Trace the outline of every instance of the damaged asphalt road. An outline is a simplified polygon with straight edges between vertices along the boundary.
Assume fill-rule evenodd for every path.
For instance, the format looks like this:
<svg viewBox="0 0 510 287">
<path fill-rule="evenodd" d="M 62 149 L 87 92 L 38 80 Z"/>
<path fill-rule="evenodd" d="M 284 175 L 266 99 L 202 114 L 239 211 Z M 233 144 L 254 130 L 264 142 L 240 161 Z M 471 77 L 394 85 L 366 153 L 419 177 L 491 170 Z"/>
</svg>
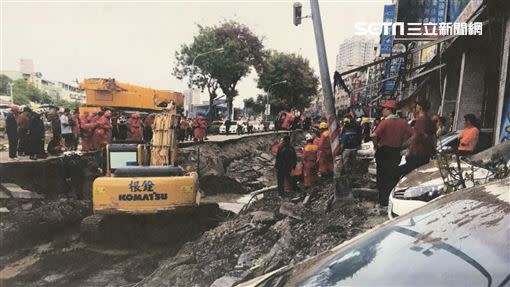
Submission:
<svg viewBox="0 0 510 287">
<path fill-rule="evenodd" d="M 373 195 L 363 195 L 348 205 L 325 213 L 326 202 L 330 194 L 331 183 L 323 182 L 313 190 L 316 195 L 306 209 L 302 205 L 304 192 L 291 194 L 283 200 L 275 196 L 275 192 L 268 192 L 237 215 L 227 212 L 207 214 L 204 221 L 178 241 L 167 241 L 164 232 L 151 232 L 147 234 L 151 240 L 131 235 L 140 231 L 132 229 L 129 235 L 116 234 L 108 244 L 94 244 L 84 243 L 79 236 L 79 221 L 91 212 L 89 200 L 61 199 L 69 191 L 61 190 L 57 198 L 48 197 L 28 210 L 23 210 L 19 207 L 14 208 L 8 216 L 2 218 L 2 235 L 11 239 L 3 242 L 0 258 L 0 285 L 5 286 L 209 286 L 230 286 L 235 283 L 322 252 L 384 221 L 386 217 L 374 209 Z M 206 199 L 247 197 L 250 192 L 275 184 L 273 171 L 274 157 L 268 149 L 279 139 L 278 135 L 271 135 L 264 138 L 248 139 L 219 144 L 215 143 L 200 144 L 199 157 L 197 147 L 187 147 L 180 158 L 183 166 L 200 157 L 200 185 Z M 361 171 L 350 179 L 354 187 L 367 187 L 369 182 Z M 121 237 L 135 238 L 130 244 L 121 244 Z M 163 229 L 168 233 L 181 227 L 172 225 Z M 292 139 L 300 147 L 301 136 L 295 134 Z M 159 238 L 158 244 L 150 244 L 155 237 Z M 38 191 L 45 191 L 41 184 Z"/>
<path fill-rule="evenodd" d="M 143 286 L 229 286 L 276 269 L 284 265 L 299 261 L 329 249 L 386 220 L 386 216 L 373 208 L 374 202 L 356 200 L 344 206 L 335 208 L 328 213 L 324 212 L 332 184 L 324 183 L 316 187 L 318 196 L 311 204 L 309 208 L 280 199 L 272 193 L 268 194 L 262 199 L 256 202 L 236 218 L 226 221 L 217 227 L 206 232 L 196 241 L 186 243 L 176 256 L 164 261 L 154 273 L 143 281 Z"/>
</svg>

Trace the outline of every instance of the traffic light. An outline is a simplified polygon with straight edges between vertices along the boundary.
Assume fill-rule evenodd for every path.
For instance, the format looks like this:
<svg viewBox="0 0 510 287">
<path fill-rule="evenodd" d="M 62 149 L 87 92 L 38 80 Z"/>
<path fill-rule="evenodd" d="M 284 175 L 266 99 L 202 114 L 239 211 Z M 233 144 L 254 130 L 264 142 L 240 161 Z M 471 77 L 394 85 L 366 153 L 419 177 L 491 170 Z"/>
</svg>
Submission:
<svg viewBox="0 0 510 287">
<path fill-rule="evenodd" d="M 301 24 L 302 6 L 302 4 L 298 2 L 295 2 L 293 6 L 293 21 L 295 26 L 297 26 Z"/>
</svg>

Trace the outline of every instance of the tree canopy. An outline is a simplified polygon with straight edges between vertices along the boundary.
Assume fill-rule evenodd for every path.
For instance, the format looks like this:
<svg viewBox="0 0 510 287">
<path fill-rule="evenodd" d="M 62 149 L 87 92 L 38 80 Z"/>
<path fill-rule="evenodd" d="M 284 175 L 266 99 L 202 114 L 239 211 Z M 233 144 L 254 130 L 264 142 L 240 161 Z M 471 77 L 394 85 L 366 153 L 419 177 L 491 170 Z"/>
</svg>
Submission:
<svg viewBox="0 0 510 287">
<path fill-rule="evenodd" d="M 266 61 L 265 61 L 257 82 L 257 87 L 263 89 L 266 93 L 269 92 L 269 102 L 271 105 L 271 114 L 275 114 L 284 109 L 296 109 L 302 111 L 308 106 L 317 92 L 319 84 L 319 80 L 310 66 L 308 60 L 296 54 L 290 54 L 272 51 Z M 263 103 L 265 102 L 263 98 L 257 98 L 257 102 Z M 285 83 L 273 85 L 282 81 L 286 81 Z"/>
<path fill-rule="evenodd" d="M 42 104 L 48 104 L 52 103 L 51 97 L 45 92 L 40 90 L 33 86 L 28 84 L 24 79 L 19 79 L 14 81 L 13 91 L 14 97 L 14 103 L 21 105 L 26 105 L 30 103 L 30 101 Z"/>
<path fill-rule="evenodd" d="M 217 26 L 208 26 L 206 27 L 198 25 L 199 33 L 194 38 L 191 44 L 183 44 L 180 50 L 176 54 L 176 58 L 177 62 L 175 67 L 173 73 L 177 78 L 181 79 L 185 78 L 190 79 L 191 85 L 203 89 L 207 88 L 210 96 L 210 103 L 212 106 L 212 100 L 217 97 L 217 91 L 219 87 L 227 98 L 228 110 L 229 116 L 232 112 L 232 102 L 234 97 L 238 95 L 237 86 L 238 82 L 249 73 L 252 67 L 259 72 L 262 68 L 265 56 L 261 39 L 257 36 L 245 25 L 232 21 L 226 21 Z M 222 52 L 210 52 L 218 49 L 223 49 Z"/>
<path fill-rule="evenodd" d="M 248 114 L 255 115 L 262 114 L 265 110 L 265 99 L 263 95 L 258 95 L 256 100 L 253 98 L 244 99 L 244 106 L 246 109 Z"/>
<path fill-rule="evenodd" d="M 0 94 L 3 95 L 9 95 L 10 97 L 10 93 L 8 84 L 12 82 L 12 79 L 5 75 L 0 75 Z"/>
</svg>

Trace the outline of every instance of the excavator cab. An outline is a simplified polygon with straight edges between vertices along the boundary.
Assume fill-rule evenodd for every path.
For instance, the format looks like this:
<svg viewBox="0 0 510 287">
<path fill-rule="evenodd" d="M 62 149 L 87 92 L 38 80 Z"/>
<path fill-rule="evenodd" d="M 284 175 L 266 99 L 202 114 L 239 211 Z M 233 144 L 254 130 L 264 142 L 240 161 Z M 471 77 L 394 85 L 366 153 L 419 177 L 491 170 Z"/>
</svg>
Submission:
<svg viewBox="0 0 510 287">
<path fill-rule="evenodd" d="M 145 145 L 127 144 L 114 144 L 106 146 L 106 175 L 96 179 L 93 184 L 92 199 L 94 214 L 116 214 L 120 213 L 139 214 L 166 212 L 198 207 L 199 201 L 199 195 L 197 189 L 198 174 L 194 172 L 186 173 L 180 166 L 155 166 L 143 165 Z"/>
</svg>

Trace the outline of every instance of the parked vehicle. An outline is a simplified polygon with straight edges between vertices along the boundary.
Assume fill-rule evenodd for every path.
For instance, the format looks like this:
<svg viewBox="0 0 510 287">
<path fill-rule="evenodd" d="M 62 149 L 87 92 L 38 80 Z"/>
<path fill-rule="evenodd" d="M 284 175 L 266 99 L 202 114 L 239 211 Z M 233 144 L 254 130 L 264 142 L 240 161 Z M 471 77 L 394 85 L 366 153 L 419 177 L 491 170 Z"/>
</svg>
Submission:
<svg viewBox="0 0 510 287">
<path fill-rule="evenodd" d="M 370 160 L 374 159 L 375 153 L 374 145 L 372 141 L 370 141 L 361 144 L 360 149 L 359 148 L 356 155 L 358 159 L 359 160 Z"/>
<path fill-rule="evenodd" d="M 297 264 L 285 266 L 272 272 L 255 278 L 237 286 L 241 287 L 284 286 L 469 286 L 508 286 L 510 279 L 510 250 L 508 246 L 508 226 L 510 226 L 510 188 L 510 176 L 502 180 L 464 190 L 444 197 L 395 220 L 389 221 L 326 252 Z"/>
<path fill-rule="evenodd" d="M 229 129 L 229 133 L 232 134 L 237 134 L 237 129 L 238 123 L 241 125 L 242 129 L 242 133 L 247 133 L 247 126 L 241 121 L 232 121 Z M 222 134 L 226 134 L 226 127 L 224 122 L 220 127 L 219 129 L 219 133 Z"/>
<path fill-rule="evenodd" d="M 5 133 L 6 125 L 6 119 L 9 112 L 9 110 L 5 109 L 0 109 L 0 137 L 6 137 Z"/>
<path fill-rule="evenodd" d="M 407 213 L 417 208 L 422 206 L 446 193 L 444 181 L 436 161 L 434 160 L 429 163 L 420 167 L 403 177 L 401 179 L 390 194 L 388 208 L 388 216 L 392 218 Z M 510 142 L 504 142 L 484 151 L 462 160 L 460 165 L 463 173 L 471 171 L 473 167 L 474 181 L 481 183 L 489 182 L 494 176 L 491 166 L 491 159 L 494 157 L 499 157 L 510 165 Z M 466 180 L 466 187 L 473 186 L 473 180 Z M 456 168 L 456 162 L 452 162 L 452 167 Z"/>
<path fill-rule="evenodd" d="M 257 121 L 251 121 L 250 123 L 253 127 L 253 132 L 263 132 L 264 130 L 264 126 L 261 122 Z"/>
</svg>

